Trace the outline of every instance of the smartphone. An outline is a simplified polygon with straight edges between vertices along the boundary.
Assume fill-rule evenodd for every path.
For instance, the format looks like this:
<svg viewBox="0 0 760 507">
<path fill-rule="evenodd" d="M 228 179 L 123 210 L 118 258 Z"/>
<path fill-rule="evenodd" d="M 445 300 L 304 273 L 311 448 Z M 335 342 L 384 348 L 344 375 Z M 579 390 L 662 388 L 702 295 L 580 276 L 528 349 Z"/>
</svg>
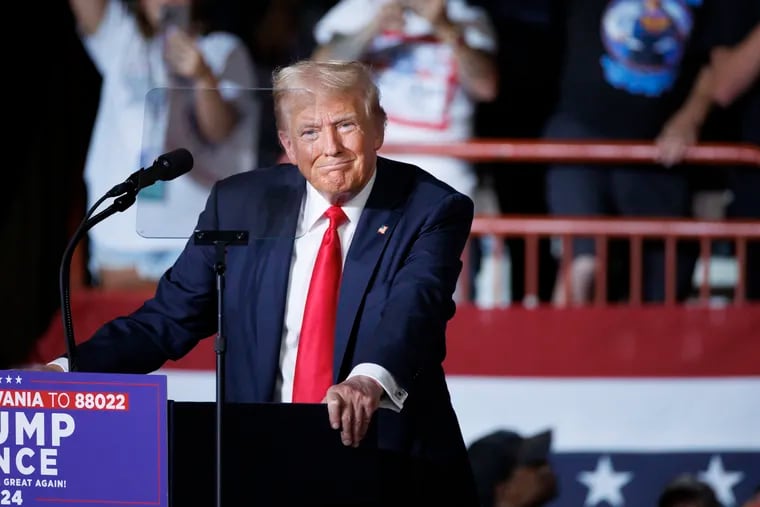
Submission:
<svg viewBox="0 0 760 507">
<path fill-rule="evenodd" d="M 178 28 L 186 32 L 189 30 L 190 24 L 190 5 L 170 4 L 161 6 L 161 12 L 160 17 L 162 30 L 165 30 L 172 27 Z"/>
</svg>

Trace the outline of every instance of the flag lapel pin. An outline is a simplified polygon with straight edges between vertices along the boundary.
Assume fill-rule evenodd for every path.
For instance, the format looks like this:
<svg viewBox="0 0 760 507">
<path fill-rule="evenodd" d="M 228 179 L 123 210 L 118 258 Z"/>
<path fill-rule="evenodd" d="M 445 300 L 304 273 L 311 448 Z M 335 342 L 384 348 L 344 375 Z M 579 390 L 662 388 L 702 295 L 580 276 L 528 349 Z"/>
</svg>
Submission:
<svg viewBox="0 0 760 507">
<path fill-rule="evenodd" d="M 386 232 L 388 228 L 388 226 L 386 225 L 384 225 L 377 229 L 378 234 L 384 235 Z"/>
</svg>

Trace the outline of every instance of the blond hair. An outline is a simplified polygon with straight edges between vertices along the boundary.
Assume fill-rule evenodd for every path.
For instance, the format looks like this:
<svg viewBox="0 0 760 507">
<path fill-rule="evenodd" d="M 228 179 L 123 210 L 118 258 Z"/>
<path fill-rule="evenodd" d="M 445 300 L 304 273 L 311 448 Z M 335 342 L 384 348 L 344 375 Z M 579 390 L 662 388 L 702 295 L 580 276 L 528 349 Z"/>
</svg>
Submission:
<svg viewBox="0 0 760 507">
<path fill-rule="evenodd" d="M 363 100 L 365 112 L 368 118 L 374 118 L 383 129 L 387 120 L 386 114 L 380 103 L 380 93 L 372 78 L 371 70 L 363 63 L 356 61 L 325 61 L 303 60 L 294 64 L 276 69 L 272 76 L 275 119 L 279 130 L 286 126 L 284 106 L 285 97 L 295 91 L 301 91 L 315 93 L 350 94 L 360 96 Z"/>
</svg>

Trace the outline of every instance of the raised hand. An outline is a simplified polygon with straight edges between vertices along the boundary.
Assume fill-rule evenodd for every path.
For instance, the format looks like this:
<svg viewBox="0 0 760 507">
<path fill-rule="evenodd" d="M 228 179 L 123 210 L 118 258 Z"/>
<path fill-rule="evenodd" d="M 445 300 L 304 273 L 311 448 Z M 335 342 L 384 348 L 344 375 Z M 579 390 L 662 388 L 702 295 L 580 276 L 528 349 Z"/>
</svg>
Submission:
<svg viewBox="0 0 760 507">
<path fill-rule="evenodd" d="M 179 76 L 198 82 L 202 82 L 213 78 L 213 74 L 204 59 L 193 38 L 181 30 L 176 28 L 171 28 L 166 35 L 166 42 L 164 54 L 165 59 L 171 71 Z"/>
</svg>

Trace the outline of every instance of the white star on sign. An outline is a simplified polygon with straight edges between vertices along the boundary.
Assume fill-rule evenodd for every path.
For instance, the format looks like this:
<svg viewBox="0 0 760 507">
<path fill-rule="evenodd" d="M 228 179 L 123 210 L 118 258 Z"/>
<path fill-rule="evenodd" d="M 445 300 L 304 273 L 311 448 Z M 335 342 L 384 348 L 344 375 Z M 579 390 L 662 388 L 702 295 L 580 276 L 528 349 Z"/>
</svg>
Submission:
<svg viewBox="0 0 760 507">
<path fill-rule="evenodd" d="M 23 379 L 19 376 L 17 376 L 15 380 L 16 380 L 16 384 L 21 384 L 22 380 Z"/>
<path fill-rule="evenodd" d="M 10 384 L 12 382 L 12 378 L 9 374 L 6 378 L 6 383 Z"/>
<path fill-rule="evenodd" d="M 577 480 L 587 486 L 589 490 L 584 505 L 593 507 L 604 501 L 615 507 L 621 506 L 625 504 L 621 489 L 633 479 L 633 473 L 629 472 L 615 472 L 610 456 L 604 456 L 599 459 L 596 469 L 592 472 L 584 471 L 578 475 Z"/>
<path fill-rule="evenodd" d="M 726 471 L 719 455 L 715 455 L 710 460 L 707 470 L 699 473 L 699 478 L 711 486 L 722 504 L 728 507 L 735 505 L 736 501 L 733 491 L 733 487 L 743 480 L 744 473 L 739 471 L 733 472 Z"/>
</svg>

